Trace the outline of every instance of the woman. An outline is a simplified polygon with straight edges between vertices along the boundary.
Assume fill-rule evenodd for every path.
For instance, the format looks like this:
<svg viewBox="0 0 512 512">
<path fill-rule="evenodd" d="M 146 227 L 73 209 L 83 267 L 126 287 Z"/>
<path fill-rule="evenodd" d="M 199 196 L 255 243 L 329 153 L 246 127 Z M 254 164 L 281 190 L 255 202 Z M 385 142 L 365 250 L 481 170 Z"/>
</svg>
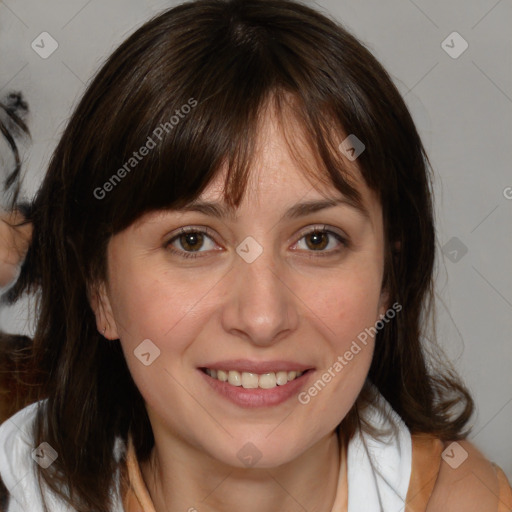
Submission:
<svg viewBox="0 0 512 512">
<path fill-rule="evenodd" d="M 66 128 L 28 216 L 35 232 L 20 275 L 10 293 L 13 300 L 25 292 L 39 291 L 38 321 L 25 380 L 34 402 L 0 426 L 0 475 L 7 491 L 8 511 L 49 510 L 153 511 L 246 509 L 343 511 L 384 510 L 508 510 L 512 496 L 506 477 L 463 438 L 473 407 L 471 397 L 452 372 L 424 357 L 420 316 L 430 311 L 435 240 L 427 160 L 412 119 L 390 78 L 369 52 L 339 25 L 310 8 L 287 0 L 203 1 L 182 4 L 149 21 L 114 52 L 88 88 Z"/>
</svg>

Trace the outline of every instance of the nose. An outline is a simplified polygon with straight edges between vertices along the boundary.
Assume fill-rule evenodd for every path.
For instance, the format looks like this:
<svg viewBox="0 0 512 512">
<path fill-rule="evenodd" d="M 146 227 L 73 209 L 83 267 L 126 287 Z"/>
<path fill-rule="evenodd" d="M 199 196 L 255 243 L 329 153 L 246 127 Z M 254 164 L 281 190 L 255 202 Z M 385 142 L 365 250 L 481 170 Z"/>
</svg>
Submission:
<svg viewBox="0 0 512 512">
<path fill-rule="evenodd" d="M 229 299 L 223 307 L 222 316 L 223 328 L 231 334 L 244 338 L 257 346 L 269 346 L 291 333 L 297 328 L 299 317 L 297 308 L 299 299 L 293 292 L 284 272 L 282 266 L 276 266 L 271 251 L 265 251 L 253 262 L 249 263 L 238 257 L 230 274 L 230 279 L 227 292 Z"/>
</svg>

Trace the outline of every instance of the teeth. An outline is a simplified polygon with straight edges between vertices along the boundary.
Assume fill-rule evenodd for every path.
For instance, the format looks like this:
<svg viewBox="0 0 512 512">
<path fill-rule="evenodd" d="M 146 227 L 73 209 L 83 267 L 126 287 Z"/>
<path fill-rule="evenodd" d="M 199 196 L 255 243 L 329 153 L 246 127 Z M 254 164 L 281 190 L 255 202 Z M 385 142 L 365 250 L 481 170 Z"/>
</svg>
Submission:
<svg viewBox="0 0 512 512">
<path fill-rule="evenodd" d="M 244 372 L 241 374 L 241 378 L 242 386 L 247 389 L 253 389 L 258 388 L 259 384 L 259 378 L 257 374 Z"/>
<path fill-rule="evenodd" d="M 271 372 L 259 375 L 254 373 L 233 371 L 206 369 L 205 371 L 209 376 L 222 382 L 227 382 L 231 385 L 248 389 L 254 389 L 258 388 L 265 389 L 270 389 L 278 386 L 282 386 L 295 379 L 301 376 L 305 372 L 297 371 L 285 371 Z"/>
<path fill-rule="evenodd" d="M 242 381 L 240 373 L 236 371 L 229 371 L 228 376 L 228 383 L 234 386 L 240 386 L 242 385 Z"/>
<path fill-rule="evenodd" d="M 259 379 L 259 387 L 264 389 L 268 389 L 276 387 L 277 383 L 276 374 L 274 373 L 268 373 L 261 375 Z"/>
<path fill-rule="evenodd" d="M 288 381 L 288 373 L 285 371 L 280 371 L 276 373 L 276 381 L 277 385 L 283 385 L 287 383 Z"/>
</svg>

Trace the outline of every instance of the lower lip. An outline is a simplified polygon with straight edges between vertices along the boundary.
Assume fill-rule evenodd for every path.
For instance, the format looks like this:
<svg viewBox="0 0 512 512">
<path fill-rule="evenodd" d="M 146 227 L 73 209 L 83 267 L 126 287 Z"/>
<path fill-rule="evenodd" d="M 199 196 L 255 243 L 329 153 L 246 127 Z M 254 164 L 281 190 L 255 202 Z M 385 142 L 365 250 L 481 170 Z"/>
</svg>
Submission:
<svg viewBox="0 0 512 512">
<path fill-rule="evenodd" d="M 249 408 L 267 407 L 278 405 L 286 401 L 298 393 L 305 385 L 313 371 L 309 370 L 305 372 L 299 377 L 291 381 L 284 385 L 268 389 L 257 388 L 253 389 L 246 389 L 241 386 L 234 386 L 226 382 L 222 382 L 211 377 L 199 369 L 200 374 L 205 378 L 207 383 L 217 392 L 235 404 L 242 407 Z"/>
</svg>

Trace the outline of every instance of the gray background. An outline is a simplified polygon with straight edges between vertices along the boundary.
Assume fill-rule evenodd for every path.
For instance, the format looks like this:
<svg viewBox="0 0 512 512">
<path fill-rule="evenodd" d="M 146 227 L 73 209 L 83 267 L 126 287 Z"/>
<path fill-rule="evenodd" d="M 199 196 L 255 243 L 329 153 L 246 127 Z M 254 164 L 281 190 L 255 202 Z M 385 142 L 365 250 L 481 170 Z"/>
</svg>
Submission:
<svg viewBox="0 0 512 512">
<path fill-rule="evenodd" d="M 504 0 L 415 0 L 371 0 L 349 1 L 322 0 L 314 5 L 341 21 L 364 42 L 389 71 L 410 107 L 434 168 L 438 266 L 437 277 L 438 340 L 474 394 L 477 408 L 471 440 L 492 460 L 499 464 L 512 481 L 512 271 L 512 180 L 510 165 L 512 158 L 512 59 L 512 2 Z M 52 151 L 74 105 L 103 59 L 131 32 L 156 12 L 175 3 L 152 0 L 47 0 L 43 2 L 16 0 L 0 1 L 0 98 L 11 90 L 23 90 L 31 110 L 29 123 L 34 140 L 26 155 L 25 194 L 30 198 L 37 189 Z M 32 327 L 28 319 L 29 303 L 0 311 L 0 327 L 7 331 L 32 333 Z M 45 30 L 58 42 L 58 48 L 48 59 L 42 59 L 31 47 L 31 43 Z M 450 57 L 440 44 L 455 30 L 468 42 L 468 49 L 457 58 Z M 459 41 L 447 39 L 454 52 L 461 48 Z"/>
</svg>

